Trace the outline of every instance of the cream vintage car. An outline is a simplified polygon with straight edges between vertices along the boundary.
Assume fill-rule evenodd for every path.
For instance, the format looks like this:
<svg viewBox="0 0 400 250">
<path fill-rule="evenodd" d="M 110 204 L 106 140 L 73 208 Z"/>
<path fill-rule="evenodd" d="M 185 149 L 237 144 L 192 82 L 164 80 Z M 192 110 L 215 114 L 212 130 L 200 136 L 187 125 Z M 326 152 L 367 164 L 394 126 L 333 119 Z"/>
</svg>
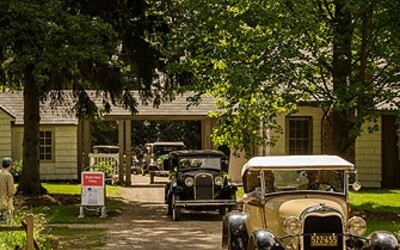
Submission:
<svg viewBox="0 0 400 250">
<path fill-rule="evenodd" d="M 375 249 L 399 249 L 398 241 L 392 233 L 380 231 L 364 236 L 366 229 L 366 222 L 360 217 L 350 215 L 350 207 L 348 201 L 348 190 L 350 185 L 356 190 L 360 188 L 359 182 L 349 183 L 349 174 L 355 171 L 354 165 L 338 156 L 320 155 L 312 155 L 308 156 L 275 156 L 255 157 L 249 160 L 242 168 L 242 177 L 245 194 L 242 199 L 242 212 L 236 211 L 228 213 L 223 220 L 223 226 L 222 245 L 230 250 L 249 249 L 268 250 L 266 249 L 302 250 Z"/>
</svg>

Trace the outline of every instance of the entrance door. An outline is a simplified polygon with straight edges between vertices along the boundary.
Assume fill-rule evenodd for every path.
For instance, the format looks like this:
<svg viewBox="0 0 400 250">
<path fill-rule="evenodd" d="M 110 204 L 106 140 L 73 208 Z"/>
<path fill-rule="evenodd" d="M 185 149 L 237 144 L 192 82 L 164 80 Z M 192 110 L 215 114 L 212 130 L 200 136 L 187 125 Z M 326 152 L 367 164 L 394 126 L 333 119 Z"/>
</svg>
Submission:
<svg viewBox="0 0 400 250">
<path fill-rule="evenodd" d="M 396 131 L 398 127 L 396 124 L 396 117 L 391 115 L 383 115 L 382 118 L 382 181 L 381 186 L 384 188 L 400 188 L 400 172 L 399 149 L 398 145 L 399 139 Z"/>
</svg>

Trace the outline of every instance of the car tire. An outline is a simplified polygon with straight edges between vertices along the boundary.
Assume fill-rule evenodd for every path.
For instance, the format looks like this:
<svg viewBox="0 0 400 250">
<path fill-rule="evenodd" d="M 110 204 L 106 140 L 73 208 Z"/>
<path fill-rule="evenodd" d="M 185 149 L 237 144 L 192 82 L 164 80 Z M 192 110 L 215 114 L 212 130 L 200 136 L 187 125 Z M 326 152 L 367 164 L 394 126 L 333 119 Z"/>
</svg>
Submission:
<svg viewBox="0 0 400 250">
<path fill-rule="evenodd" d="M 172 213 L 172 208 L 170 204 L 167 204 L 166 212 L 168 216 L 172 215 L 173 211 Z"/>
<path fill-rule="evenodd" d="M 173 214 L 173 210 L 172 206 L 173 207 L 172 203 L 168 198 L 166 204 L 167 202 L 167 205 L 166 212 L 168 216 L 169 216 Z"/>
<path fill-rule="evenodd" d="M 179 200 L 179 195 L 174 194 L 173 196 L 172 213 L 172 217 L 173 221 L 179 221 L 181 216 L 181 210 L 180 212 L 181 208 L 180 207 L 175 205 L 175 201 L 178 200 Z"/>
</svg>

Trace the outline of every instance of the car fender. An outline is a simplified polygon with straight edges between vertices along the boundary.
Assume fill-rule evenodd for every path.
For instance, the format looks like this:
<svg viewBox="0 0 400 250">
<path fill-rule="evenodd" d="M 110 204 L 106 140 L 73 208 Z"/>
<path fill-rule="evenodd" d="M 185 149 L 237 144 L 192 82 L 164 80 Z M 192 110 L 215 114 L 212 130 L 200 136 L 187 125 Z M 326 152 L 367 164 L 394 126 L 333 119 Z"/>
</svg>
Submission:
<svg viewBox="0 0 400 250">
<path fill-rule="evenodd" d="M 179 185 L 178 185 L 177 181 L 173 181 L 171 190 L 172 194 L 178 194 L 182 192 L 183 191 L 183 187 Z"/>
<path fill-rule="evenodd" d="M 246 215 L 243 214 L 237 211 L 233 211 L 224 216 L 223 220 L 222 239 L 222 246 L 225 247 L 227 246 L 229 250 L 246 250 L 248 242 L 248 236 L 246 228 Z"/>
<path fill-rule="evenodd" d="M 391 250 L 398 250 L 399 248 L 399 243 L 395 236 L 392 233 L 384 231 L 379 231 L 371 233 L 368 237 L 367 246 L 362 249 L 371 250 L 376 250 L 380 249 Z"/>
<path fill-rule="evenodd" d="M 255 247 L 259 250 L 284 250 L 286 249 L 278 237 L 274 234 L 268 230 L 262 229 L 258 230 L 254 230 L 252 233 L 252 240 Z"/>
</svg>

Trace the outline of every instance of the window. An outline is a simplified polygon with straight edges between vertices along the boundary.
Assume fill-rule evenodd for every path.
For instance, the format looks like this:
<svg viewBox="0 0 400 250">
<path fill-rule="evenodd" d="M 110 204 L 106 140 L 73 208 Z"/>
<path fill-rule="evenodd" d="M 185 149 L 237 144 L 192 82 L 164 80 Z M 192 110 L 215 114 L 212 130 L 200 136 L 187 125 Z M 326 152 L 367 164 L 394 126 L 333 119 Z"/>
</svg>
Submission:
<svg viewBox="0 0 400 250">
<path fill-rule="evenodd" d="M 301 155 L 312 154 L 312 117 L 298 117 L 295 116 L 286 118 L 287 140 L 287 148 L 288 154 L 293 155 Z"/>
<path fill-rule="evenodd" d="M 53 141 L 52 136 L 52 132 L 50 131 L 40 131 L 40 137 L 39 154 L 40 160 L 52 160 L 52 144 Z"/>
</svg>

